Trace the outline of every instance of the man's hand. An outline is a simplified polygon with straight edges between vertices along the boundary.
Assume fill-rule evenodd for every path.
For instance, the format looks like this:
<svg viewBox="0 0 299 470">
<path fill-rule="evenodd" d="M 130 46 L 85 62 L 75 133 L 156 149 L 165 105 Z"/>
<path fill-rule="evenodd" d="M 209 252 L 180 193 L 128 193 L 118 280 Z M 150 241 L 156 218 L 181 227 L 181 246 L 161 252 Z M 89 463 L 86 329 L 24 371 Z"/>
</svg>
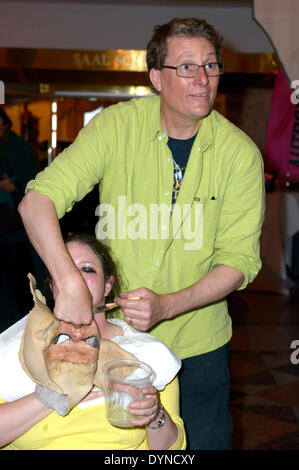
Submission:
<svg viewBox="0 0 299 470">
<path fill-rule="evenodd" d="M 22 200 L 19 206 L 19 212 L 21 216 L 30 241 L 51 274 L 52 280 L 53 295 L 55 302 L 54 315 L 60 320 L 77 325 L 90 324 L 93 318 L 92 311 L 92 302 L 91 295 L 85 282 L 70 255 L 63 240 L 56 210 L 52 201 L 47 197 L 31 189 Z"/>
<path fill-rule="evenodd" d="M 141 288 L 128 292 L 122 293 L 114 301 L 121 307 L 124 314 L 125 321 L 130 324 L 135 328 L 141 331 L 147 331 L 160 321 L 166 319 L 165 312 L 164 299 L 164 295 L 159 295 L 152 291 L 146 288 Z M 138 300 L 132 299 L 132 297 L 141 297 Z"/>
<path fill-rule="evenodd" d="M 53 290 L 55 305 L 53 313 L 58 320 L 62 320 L 67 323 L 72 323 L 76 325 L 89 325 L 93 319 L 92 308 L 92 298 L 88 288 L 79 270 L 77 275 L 69 276 L 66 281 L 59 286 L 55 286 Z"/>
<path fill-rule="evenodd" d="M 206 274 L 202 279 L 185 289 L 167 294 L 158 294 L 146 288 L 140 288 L 122 294 L 114 300 L 122 309 L 124 314 L 125 320 L 135 328 L 145 332 L 161 321 L 169 319 L 177 315 L 209 304 L 224 298 L 230 293 L 241 286 L 244 281 L 244 275 L 237 269 L 222 265 L 217 265 L 213 270 Z M 134 300 L 129 298 L 140 296 L 140 300 Z"/>
</svg>

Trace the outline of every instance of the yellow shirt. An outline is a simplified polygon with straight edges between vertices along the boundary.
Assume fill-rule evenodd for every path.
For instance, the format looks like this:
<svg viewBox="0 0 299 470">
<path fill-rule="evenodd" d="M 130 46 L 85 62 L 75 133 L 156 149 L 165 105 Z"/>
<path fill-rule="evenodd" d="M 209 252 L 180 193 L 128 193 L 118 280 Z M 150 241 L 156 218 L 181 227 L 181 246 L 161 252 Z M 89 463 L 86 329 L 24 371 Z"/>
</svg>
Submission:
<svg viewBox="0 0 299 470">
<path fill-rule="evenodd" d="M 1 450 L 147 450 L 146 431 L 145 427 L 137 428 L 119 428 L 112 425 L 108 422 L 105 416 L 105 404 L 101 404 L 81 409 L 77 406 L 71 410 L 67 416 L 63 417 L 54 412 L 39 422 L 17 439 L 6 446 Z M 170 415 L 177 426 L 178 430 L 178 436 L 176 441 L 169 450 L 182 450 L 186 448 L 186 442 L 183 421 L 179 416 L 178 403 L 179 389 L 178 380 L 176 377 L 171 383 L 167 385 L 163 391 L 159 392 L 161 402 Z M 0 397 L 0 404 L 4 402 Z"/>
</svg>

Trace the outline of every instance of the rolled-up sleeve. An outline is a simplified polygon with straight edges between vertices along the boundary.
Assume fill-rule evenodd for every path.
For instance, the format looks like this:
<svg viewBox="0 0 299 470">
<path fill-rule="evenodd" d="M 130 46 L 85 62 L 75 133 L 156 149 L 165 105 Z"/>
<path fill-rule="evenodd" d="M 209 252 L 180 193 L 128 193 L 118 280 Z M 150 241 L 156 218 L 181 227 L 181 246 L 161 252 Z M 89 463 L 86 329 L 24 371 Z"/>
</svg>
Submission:
<svg viewBox="0 0 299 470">
<path fill-rule="evenodd" d="M 103 120 L 100 116 L 96 116 L 86 127 L 82 129 L 73 143 L 59 155 L 55 159 L 52 163 L 37 175 L 35 179 L 30 181 L 27 185 L 26 192 L 32 189 L 50 198 L 54 205 L 59 219 L 67 212 L 71 210 L 75 202 L 80 201 L 86 194 L 92 190 L 95 184 L 99 182 L 103 174 L 103 170 L 107 153 L 102 135 Z"/>
</svg>

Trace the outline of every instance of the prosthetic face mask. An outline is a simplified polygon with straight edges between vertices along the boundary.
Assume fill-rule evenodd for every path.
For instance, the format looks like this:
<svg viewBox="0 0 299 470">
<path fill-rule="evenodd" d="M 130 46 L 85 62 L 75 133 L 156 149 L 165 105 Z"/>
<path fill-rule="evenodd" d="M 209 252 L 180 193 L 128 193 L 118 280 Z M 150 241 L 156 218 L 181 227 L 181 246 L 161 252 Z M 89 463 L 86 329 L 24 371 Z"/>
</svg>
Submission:
<svg viewBox="0 0 299 470">
<path fill-rule="evenodd" d="M 50 378 L 54 382 L 68 395 L 73 395 L 74 390 L 82 389 L 83 390 L 92 388 L 95 374 L 97 369 L 100 343 L 100 337 L 97 324 L 93 321 L 91 325 L 83 326 L 79 328 L 67 323 L 60 321 L 55 335 L 50 344 L 45 350 L 44 358 L 46 367 Z"/>
<path fill-rule="evenodd" d="M 22 339 L 19 354 L 20 361 L 25 371 L 37 385 L 36 390 L 36 395 L 44 404 L 53 408 L 61 415 L 65 415 L 89 393 L 94 385 L 102 388 L 104 382 L 102 368 L 103 364 L 108 361 L 121 358 L 136 359 L 133 355 L 127 352 L 111 341 L 101 338 L 99 330 L 95 320 L 89 325 L 84 325 L 79 328 L 73 325 L 67 324 L 54 318 L 52 313 L 47 306 L 41 293 L 35 289 L 36 285 L 34 277 L 29 274 L 30 286 L 34 301 L 34 307 L 29 314 Z"/>
<path fill-rule="evenodd" d="M 90 325 L 82 325 L 81 327 L 77 327 L 74 325 L 60 321 L 56 336 L 53 339 L 45 352 L 45 358 L 49 361 L 56 360 L 72 361 L 70 362 L 77 363 L 92 364 L 97 360 L 100 341 L 98 328 L 94 320 Z"/>
</svg>

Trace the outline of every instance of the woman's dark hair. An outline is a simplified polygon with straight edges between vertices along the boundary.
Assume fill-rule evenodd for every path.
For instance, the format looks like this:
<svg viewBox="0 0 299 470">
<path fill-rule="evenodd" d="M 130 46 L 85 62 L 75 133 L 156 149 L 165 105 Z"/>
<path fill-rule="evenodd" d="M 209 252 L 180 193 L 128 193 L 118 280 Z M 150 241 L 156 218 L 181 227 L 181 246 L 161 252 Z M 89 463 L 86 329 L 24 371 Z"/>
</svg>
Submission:
<svg viewBox="0 0 299 470">
<path fill-rule="evenodd" d="M 168 52 L 168 39 L 175 36 L 193 38 L 193 37 L 204 38 L 210 41 L 215 48 L 216 56 L 218 61 L 221 62 L 222 48 L 221 44 L 222 40 L 222 36 L 215 30 L 213 26 L 207 23 L 206 20 L 197 18 L 174 18 L 168 23 L 161 25 L 155 25 L 153 35 L 147 46 L 147 53 L 146 58 L 147 62 L 148 72 L 154 68 L 160 70 L 163 68 Z"/>
<path fill-rule="evenodd" d="M 107 301 L 112 300 L 117 297 L 121 289 L 122 285 L 120 277 L 118 273 L 118 268 L 115 261 L 114 261 L 109 247 L 108 247 L 101 242 L 95 237 L 91 235 L 85 233 L 79 234 L 73 234 L 65 238 L 66 245 L 71 242 L 77 242 L 87 246 L 94 252 L 101 262 L 103 270 L 105 280 L 112 275 L 114 278 L 114 282 L 111 291 L 107 297 Z M 44 292 L 46 299 L 47 304 L 51 310 L 54 308 L 54 301 L 52 291 L 50 286 L 51 280 L 50 272 L 48 273 L 45 280 L 44 285 Z"/>
</svg>

